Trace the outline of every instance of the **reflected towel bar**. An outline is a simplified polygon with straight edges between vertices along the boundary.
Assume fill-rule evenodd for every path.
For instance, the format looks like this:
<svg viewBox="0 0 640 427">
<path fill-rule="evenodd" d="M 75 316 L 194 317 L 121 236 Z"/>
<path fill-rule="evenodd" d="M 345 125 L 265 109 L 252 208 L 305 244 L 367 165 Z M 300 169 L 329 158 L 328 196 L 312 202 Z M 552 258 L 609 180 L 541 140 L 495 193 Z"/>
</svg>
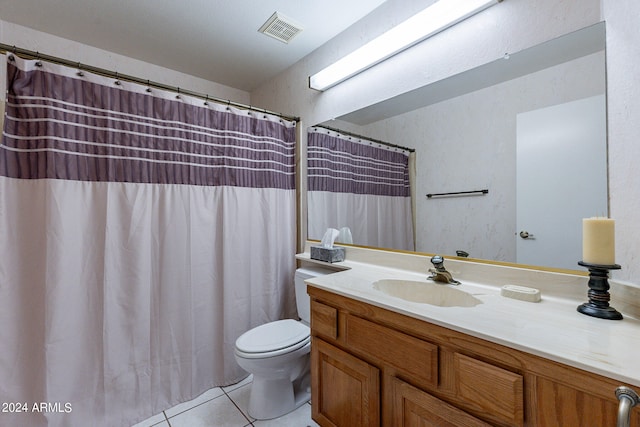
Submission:
<svg viewBox="0 0 640 427">
<path fill-rule="evenodd" d="M 429 198 L 441 196 L 453 196 L 457 195 L 478 194 L 488 194 L 489 190 L 487 189 L 482 189 L 484 190 L 465 191 L 459 192 L 437 193 L 432 193 L 426 194 L 426 197 Z"/>
</svg>

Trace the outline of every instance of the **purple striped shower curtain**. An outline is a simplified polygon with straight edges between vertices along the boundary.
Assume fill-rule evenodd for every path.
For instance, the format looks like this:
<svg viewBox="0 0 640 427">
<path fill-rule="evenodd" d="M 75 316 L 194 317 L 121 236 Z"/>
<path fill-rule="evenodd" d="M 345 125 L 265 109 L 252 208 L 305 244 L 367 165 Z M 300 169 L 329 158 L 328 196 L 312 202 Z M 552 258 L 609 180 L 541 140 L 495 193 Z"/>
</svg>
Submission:
<svg viewBox="0 0 640 427">
<path fill-rule="evenodd" d="M 295 244 L 295 123 L 265 114 L 205 103 L 201 100 L 87 73 L 44 62 L 9 58 L 7 65 L 7 99 L 0 162 L 0 401 L 19 404 L 21 412 L 0 413 L 1 426 L 128 426 L 179 403 L 193 398 L 212 387 L 233 383 L 247 375 L 235 363 L 233 350 L 236 337 L 255 325 L 296 314 L 293 284 Z"/>
<path fill-rule="evenodd" d="M 321 239 L 327 228 L 341 229 L 348 226 L 354 244 L 405 250 L 415 250 L 413 228 L 409 171 L 409 152 L 404 150 L 345 135 L 320 127 L 309 128 L 307 153 L 308 163 L 308 236 L 312 239 Z"/>
</svg>

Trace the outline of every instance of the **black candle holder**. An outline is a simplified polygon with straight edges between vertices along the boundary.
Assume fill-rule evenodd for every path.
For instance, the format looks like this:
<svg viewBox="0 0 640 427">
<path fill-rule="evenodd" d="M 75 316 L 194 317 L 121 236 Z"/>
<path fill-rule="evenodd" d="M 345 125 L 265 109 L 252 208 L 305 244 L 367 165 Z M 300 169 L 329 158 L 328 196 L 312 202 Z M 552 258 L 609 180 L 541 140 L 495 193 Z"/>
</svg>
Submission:
<svg viewBox="0 0 640 427">
<path fill-rule="evenodd" d="M 581 261 L 577 263 L 589 269 L 589 279 L 588 284 L 589 288 L 588 295 L 589 301 L 577 307 L 577 312 L 594 317 L 612 320 L 619 320 L 623 319 L 622 314 L 609 305 L 610 297 L 609 291 L 610 287 L 608 280 L 608 274 L 610 270 L 622 269 L 619 264 L 606 265 L 592 264 Z"/>
</svg>

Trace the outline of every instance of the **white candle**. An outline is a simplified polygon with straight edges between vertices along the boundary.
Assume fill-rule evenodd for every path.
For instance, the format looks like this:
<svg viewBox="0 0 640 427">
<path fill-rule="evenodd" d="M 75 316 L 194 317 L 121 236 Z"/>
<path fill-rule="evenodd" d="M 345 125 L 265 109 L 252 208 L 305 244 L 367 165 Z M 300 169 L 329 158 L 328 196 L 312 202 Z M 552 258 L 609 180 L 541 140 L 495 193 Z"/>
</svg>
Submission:
<svg viewBox="0 0 640 427">
<path fill-rule="evenodd" d="M 611 265 L 615 264 L 615 237 L 614 229 L 615 223 L 613 219 L 602 217 L 583 218 L 583 256 L 582 261 L 590 264 Z"/>
</svg>

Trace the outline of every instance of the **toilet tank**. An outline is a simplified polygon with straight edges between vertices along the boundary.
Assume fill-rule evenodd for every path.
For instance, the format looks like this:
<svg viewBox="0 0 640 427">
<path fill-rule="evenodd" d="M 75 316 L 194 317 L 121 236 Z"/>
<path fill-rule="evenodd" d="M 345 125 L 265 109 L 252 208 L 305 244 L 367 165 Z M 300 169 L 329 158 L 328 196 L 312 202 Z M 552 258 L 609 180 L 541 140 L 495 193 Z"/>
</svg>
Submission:
<svg viewBox="0 0 640 427">
<path fill-rule="evenodd" d="M 295 272 L 295 292 L 298 315 L 304 323 L 309 324 L 310 322 L 310 298 L 306 291 L 306 285 L 303 281 L 309 278 L 325 275 L 335 272 L 335 270 L 327 269 L 320 267 L 303 267 L 297 269 Z"/>
</svg>

